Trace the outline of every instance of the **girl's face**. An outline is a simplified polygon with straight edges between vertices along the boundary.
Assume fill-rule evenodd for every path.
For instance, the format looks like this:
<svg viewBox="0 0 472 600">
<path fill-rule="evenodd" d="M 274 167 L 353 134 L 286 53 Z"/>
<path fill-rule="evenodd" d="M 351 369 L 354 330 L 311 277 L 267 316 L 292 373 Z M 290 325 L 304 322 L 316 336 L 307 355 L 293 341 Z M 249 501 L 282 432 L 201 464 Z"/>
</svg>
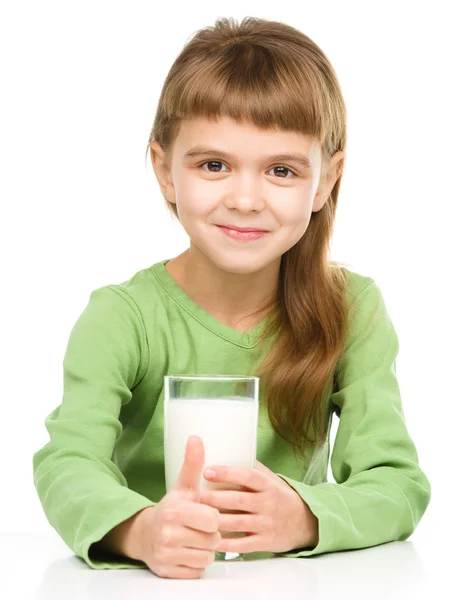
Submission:
<svg viewBox="0 0 472 600">
<path fill-rule="evenodd" d="M 163 163 L 165 153 L 157 142 L 151 142 L 152 161 L 161 189 L 168 201 L 176 204 L 181 223 L 192 242 L 214 263 L 224 270 L 243 273 L 253 272 L 278 259 L 302 237 L 309 224 L 311 213 L 321 209 L 338 177 L 337 168 L 331 170 L 320 186 L 321 166 L 320 144 L 310 136 L 289 132 L 260 130 L 251 124 L 240 124 L 227 117 L 222 117 L 217 123 L 203 119 L 183 120 L 172 150 L 170 170 Z M 230 225 L 268 230 L 265 235 L 256 240 L 241 242 L 225 235 L 216 225 Z M 289 157 L 273 157 L 274 155 L 299 155 L 303 162 Z M 339 151 L 331 160 L 332 165 L 343 157 Z M 206 154 L 196 146 L 216 149 Z"/>
</svg>

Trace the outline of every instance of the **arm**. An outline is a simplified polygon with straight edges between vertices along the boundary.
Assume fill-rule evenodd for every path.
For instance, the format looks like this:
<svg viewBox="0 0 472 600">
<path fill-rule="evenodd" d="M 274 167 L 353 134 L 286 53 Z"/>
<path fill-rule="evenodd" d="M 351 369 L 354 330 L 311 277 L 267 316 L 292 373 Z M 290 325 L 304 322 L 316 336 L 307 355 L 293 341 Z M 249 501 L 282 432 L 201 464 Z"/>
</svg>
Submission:
<svg viewBox="0 0 472 600">
<path fill-rule="evenodd" d="M 96 544 L 95 548 L 99 550 L 102 549 L 120 556 L 128 557 L 134 560 L 140 560 L 141 550 L 138 546 L 137 541 L 142 538 L 140 530 L 143 518 L 145 518 L 144 513 L 146 509 L 142 509 L 131 517 L 120 523 L 112 529 Z"/>
<path fill-rule="evenodd" d="M 297 491 L 318 521 L 319 539 L 317 545 L 280 554 L 286 556 L 307 556 L 328 552 L 369 547 L 387 542 L 407 539 L 415 529 L 430 502 L 431 490 L 429 481 L 419 466 L 416 449 L 406 427 L 396 373 L 396 359 L 399 347 L 398 338 L 387 312 L 381 291 L 373 280 L 359 295 L 360 311 L 354 319 L 345 349 L 337 368 L 337 388 L 331 398 L 340 420 L 331 458 L 331 467 L 336 483 L 325 482 L 312 486 L 278 474 Z"/>
<path fill-rule="evenodd" d="M 89 303 L 72 328 L 64 359 L 64 390 L 62 404 L 48 415 L 45 422 L 51 440 L 33 455 L 34 483 L 47 519 L 69 547 L 92 568 L 145 568 L 144 564 L 129 557 L 113 555 L 105 543 L 97 543 L 115 527 L 147 507 L 155 505 L 151 500 L 128 488 L 126 479 L 111 458 L 116 440 L 123 430 L 119 415 L 122 406 L 131 400 L 131 390 L 142 378 L 146 372 L 148 359 L 144 328 L 138 309 L 123 291 L 107 286 L 92 292 Z"/>
</svg>

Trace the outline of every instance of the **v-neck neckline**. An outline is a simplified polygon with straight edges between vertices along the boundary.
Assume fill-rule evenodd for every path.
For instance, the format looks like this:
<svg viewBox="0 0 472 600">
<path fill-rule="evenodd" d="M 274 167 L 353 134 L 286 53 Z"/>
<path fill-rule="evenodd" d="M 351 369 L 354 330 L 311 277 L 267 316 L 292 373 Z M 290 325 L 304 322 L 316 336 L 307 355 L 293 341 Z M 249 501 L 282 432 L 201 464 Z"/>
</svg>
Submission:
<svg viewBox="0 0 472 600">
<path fill-rule="evenodd" d="M 261 321 L 248 331 L 244 332 L 233 328 L 221 322 L 195 302 L 180 286 L 172 277 L 164 266 L 172 259 L 165 259 L 152 265 L 151 270 L 159 282 L 181 307 L 209 330 L 235 344 L 245 348 L 253 348 L 257 343 L 259 334 L 270 315 L 266 315 L 262 321 Z"/>
</svg>

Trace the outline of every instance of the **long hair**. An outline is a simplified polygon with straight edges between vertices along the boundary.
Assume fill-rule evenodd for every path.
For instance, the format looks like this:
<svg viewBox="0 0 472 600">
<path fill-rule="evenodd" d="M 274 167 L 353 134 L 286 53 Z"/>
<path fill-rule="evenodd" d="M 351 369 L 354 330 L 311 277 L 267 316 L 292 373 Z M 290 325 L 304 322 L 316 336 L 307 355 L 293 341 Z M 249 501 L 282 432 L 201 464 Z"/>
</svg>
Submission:
<svg viewBox="0 0 472 600">
<path fill-rule="evenodd" d="M 284 23 L 247 16 L 239 23 L 231 17 L 219 17 L 213 25 L 200 30 L 186 43 L 170 69 L 163 86 L 146 151 L 146 156 L 152 141 L 158 141 L 168 157 L 182 120 L 202 117 L 211 121 L 225 115 L 238 122 L 248 122 L 259 128 L 298 132 L 314 136 L 320 141 L 323 159 L 321 178 L 325 173 L 331 156 L 346 146 L 346 109 L 335 72 L 324 53 L 307 35 Z M 276 299 L 253 314 L 261 313 L 270 308 L 267 321 L 259 340 L 274 338 L 262 363 L 252 374 L 260 377 L 260 386 L 267 400 L 268 415 L 275 431 L 293 446 L 294 451 L 303 457 L 308 449 L 324 444 L 327 438 L 330 415 L 328 394 L 339 357 L 343 353 L 348 329 L 349 293 L 347 276 L 340 263 L 328 259 L 341 180 L 341 173 L 321 211 L 312 212 L 307 230 L 298 242 L 282 255 Z M 165 199 L 170 212 L 180 221 L 176 205 Z"/>
</svg>

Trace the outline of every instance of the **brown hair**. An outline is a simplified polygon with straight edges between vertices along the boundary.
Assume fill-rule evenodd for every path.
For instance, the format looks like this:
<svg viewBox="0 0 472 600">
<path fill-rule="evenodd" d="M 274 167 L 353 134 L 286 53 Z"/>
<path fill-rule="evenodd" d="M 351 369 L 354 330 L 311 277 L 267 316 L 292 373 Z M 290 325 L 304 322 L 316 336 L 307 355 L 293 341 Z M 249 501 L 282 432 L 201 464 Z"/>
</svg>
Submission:
<svg viewBox="0 0 472 600">
<path fill-rule="evenodd" d="M 233 18 L 219 17 L 214 24 L 199 31 L 185 45 L 166 76 L 145 155 L 152 141 L 157 141 L 169 156 L 182 119 L 202 117 L 212 121 L 226 115 L 238 122 L 248 122 L 260 128 L 298 132 L 315 136 L 320 141 L 323 157 L 322 178 L 332 155 L 346 146 L 346 109 L 336 74 L 324 53 L 308 36 L 284 23 L 246 16 L 239 25 Z M 270 309 L 267 325 L 261 333 L 261 340 L 278 333 L 263 363 L 253 374 L 259 376 L 261 388 L 265 393 L 269 418 L 277 433 L 292 444 L 295 451 L 304 456 L 308 445 L 325 444 L 330 415 L 328 394 L 338 360 L 344 350 L 348 326 L 348 280 L 341 263 L 328 259 L 341 179 L 341 173 L 322 209 L 312 213 L 307 230 L 298 242 L 282 255 L 276 300 L 252 314 L 258 314 Z M 179 221 L 176 205 L 166 200 L 168 207 Z"/>
</svg>

